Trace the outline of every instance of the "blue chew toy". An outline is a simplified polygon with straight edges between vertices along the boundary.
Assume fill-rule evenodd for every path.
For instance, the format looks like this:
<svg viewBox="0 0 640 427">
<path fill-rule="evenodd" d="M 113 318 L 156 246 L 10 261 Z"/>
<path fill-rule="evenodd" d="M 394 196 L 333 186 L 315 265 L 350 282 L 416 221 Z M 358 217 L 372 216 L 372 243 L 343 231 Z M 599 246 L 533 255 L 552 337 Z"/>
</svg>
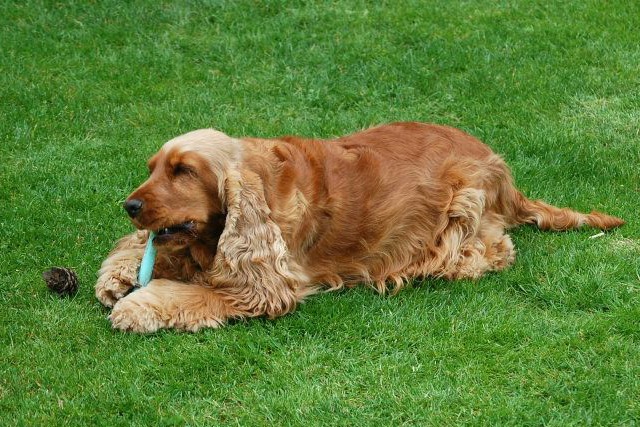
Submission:
<svg viewBox="0 0 640 427">
<path fill-rule="evenodd" d="M 139 272 L 138 277 L 138 285 L 141 287 L 147 286 L 151 279 L 157 251 L 153 243 L 155 237 L 155 233 L 150 232 L 149 236 L 141 263 Z"/>
</svg>

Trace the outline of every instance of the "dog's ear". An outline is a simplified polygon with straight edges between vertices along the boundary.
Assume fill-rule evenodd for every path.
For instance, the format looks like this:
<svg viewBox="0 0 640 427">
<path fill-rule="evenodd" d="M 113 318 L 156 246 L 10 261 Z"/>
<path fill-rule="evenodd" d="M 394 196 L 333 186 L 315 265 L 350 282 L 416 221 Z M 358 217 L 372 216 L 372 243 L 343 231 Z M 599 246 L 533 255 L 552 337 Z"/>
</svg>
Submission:
<svg viewBox="0 0 640 427">
<path fill-rule="evenodd" d="M 256 315 L 279 316 L 295 308 L 296 302 L 295 292 L 301 279 L 300 274 L 295 274 L 291 271 L 287 246 L 282 236 L 280 228 L 270 217 L 270 210 L 267 204 L 262 181 L 257 174 L 247 169 L 228 170 L 226 174 L 224 202 L 226 207 L 226 218 L 225 227 L 220 237 L 214 264 L 214 277 L 219 287 L 233 299 L 233 304 L 243 311 Z"/>
</svg>

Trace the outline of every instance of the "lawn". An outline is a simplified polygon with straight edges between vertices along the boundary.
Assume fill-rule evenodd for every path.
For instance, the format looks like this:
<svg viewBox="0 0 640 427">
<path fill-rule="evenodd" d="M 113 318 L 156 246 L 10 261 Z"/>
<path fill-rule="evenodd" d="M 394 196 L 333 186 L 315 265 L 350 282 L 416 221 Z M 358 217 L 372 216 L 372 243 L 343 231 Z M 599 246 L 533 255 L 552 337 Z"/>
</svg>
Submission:
<svg viewBox="0 0 640 427">
<path fill-rule="evenodd" d="M 3 1 L 0 7 L 0 425 L 238 425 L 245 426 L 372 425 L 633 425 L 640 422 L 640 230 L 637 219 L 640 195 L 640 3 L 629 1 L 356 1 Z M 146 336 L 114 332 L 93 293 L 96 271 L 116 239 L 132 229 L 121 208 L 122 200 L 146 177 L 146 159 L 171 137 L 200 127 L 215 127 L 233 136 L 338 136 L 376 124 L 400 120 L 433 122 L 460 127 L 485 141 L 511 165 L 517 184 L 528 196 L 586 211 L 596 209 L 627 219 L 625 227 L 595 238 L 596 229 L 547 234 L 527 226 L 512 232 L 519 255 L 512 269 L 474 281 L 425 280 L 390 298 L 363 287 L 314 297 L 292 314 L 274 321 L 256 319 L 194 334 L 166 331 Z M 48 293 L 40 274 L 54 264 L 75 268 L 81 279 L 79 293 L 63 300 Z"/>
</svg>

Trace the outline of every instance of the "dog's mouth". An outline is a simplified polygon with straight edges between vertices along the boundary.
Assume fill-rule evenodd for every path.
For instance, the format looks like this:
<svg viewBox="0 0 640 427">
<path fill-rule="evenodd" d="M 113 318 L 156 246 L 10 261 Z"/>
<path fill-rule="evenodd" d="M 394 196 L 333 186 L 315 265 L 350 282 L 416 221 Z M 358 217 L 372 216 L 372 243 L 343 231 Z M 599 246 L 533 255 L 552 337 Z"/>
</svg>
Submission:
<svg viewBox="0 0 640 427">
<path fill-rule="evenodd" d="M 197 225 L 195 221 L 189 221 L 182 223 L 167 227 L 161 228 L 155 231 L 156 236 L 153 243 L 162 244 L 173 242 L 178 243 L 187 241 L 196 236 L 197 229 Z"/>
</svg>

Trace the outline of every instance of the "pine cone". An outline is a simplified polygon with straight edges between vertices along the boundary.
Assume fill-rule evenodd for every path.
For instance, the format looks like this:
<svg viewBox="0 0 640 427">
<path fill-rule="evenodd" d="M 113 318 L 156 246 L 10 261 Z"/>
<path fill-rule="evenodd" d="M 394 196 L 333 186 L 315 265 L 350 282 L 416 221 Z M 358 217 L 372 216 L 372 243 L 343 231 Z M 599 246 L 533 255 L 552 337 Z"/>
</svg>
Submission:
<svg viewBox="0 0 640 427">
<path fill-rule="evenodd" d="M 78 289 L 78 281 L 77 274 L 71 269 L 59 267 L 54 267 L 42 273 L 42 276 L 45 281 L 48 288 L 61 296 L 68 296 L 76 293 Z"/>
</svg>

